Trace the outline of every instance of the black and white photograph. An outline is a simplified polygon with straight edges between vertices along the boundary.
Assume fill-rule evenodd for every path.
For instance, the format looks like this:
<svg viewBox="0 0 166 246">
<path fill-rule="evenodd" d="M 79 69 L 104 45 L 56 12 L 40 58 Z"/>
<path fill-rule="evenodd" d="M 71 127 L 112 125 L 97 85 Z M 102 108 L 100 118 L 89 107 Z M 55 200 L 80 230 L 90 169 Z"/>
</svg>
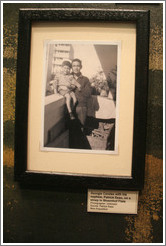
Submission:
<svg viewBox="0 0 166 246">
<path fill-rule="evenodd" d="M 43 101 L 42 110 L 43 114 L 42 131 L 42 143 L 41 150 L 50 151 L 81 151 L 91 153 L 103 153 L 118 154 L 118 115 L 119 111 L 118 107 L 119 103 L 120 69 L 120 41 L 112 42 L 64 41 L 45 40 L 44 45 L 44 67 L 43 90 Z"/>
</svg>

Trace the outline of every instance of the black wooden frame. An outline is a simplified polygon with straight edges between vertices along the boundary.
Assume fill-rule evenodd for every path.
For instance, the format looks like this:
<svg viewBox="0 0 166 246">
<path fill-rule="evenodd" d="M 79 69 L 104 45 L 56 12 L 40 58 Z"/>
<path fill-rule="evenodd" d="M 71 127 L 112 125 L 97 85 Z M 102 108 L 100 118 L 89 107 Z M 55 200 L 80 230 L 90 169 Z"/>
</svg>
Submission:
<svg viewBox="0 0 166 246">
<path fill-rule="evenodd" d="M 20 9 L 19 16 L 18 49 L 17 68 L 16 91 L 16 103 L 15 126 L 15 180 L 28 184 L 39 184 L 56 185 L 60 187 L 78 187 L 104 189 L 115 189 L 136 190 L 140 190 L 143 188 L 144 180 L 144 174 L 146 147 L 146 128 L 147 106 L 148 81 L 149 37 L 149 21 L 150 15 L 149 11 L 118 10 L 100 9 L 73 9 L 70 8 L 66 9 Z M 136 63 L 135 86 L 134 124 L 133 143 L 132 166 L 132 177 L 109 177 L 95 176 L 60 174 L 52 174 L 36 172 L 31 172 L 27 171 L 27 140 L 28 118 L 28 106 L 29 86 L 30 52 L 31 28 L 32 22 L 41 22 L 39 21 L 53 22 L 61 22 L 65 21 L 72 22 L 111 22 L 132 23 L 136 23 Z"/>
</svg>

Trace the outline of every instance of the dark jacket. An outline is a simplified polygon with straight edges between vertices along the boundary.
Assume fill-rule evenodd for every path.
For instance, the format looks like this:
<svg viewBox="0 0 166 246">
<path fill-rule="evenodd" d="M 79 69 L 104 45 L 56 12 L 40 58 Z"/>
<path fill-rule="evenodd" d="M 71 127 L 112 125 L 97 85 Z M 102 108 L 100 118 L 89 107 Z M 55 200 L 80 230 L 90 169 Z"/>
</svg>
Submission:
<svg viewBox="0 0 166 246">
<path fill-rule="evenodd" d="M 82 75 L 82 74 L 78 77 L 77 81 L 81 86 L 81 91 L 80 91 L 77 89 L 76 88 L 75 94 L 78 101 L 78 106 L 83 107 L 87 107 L 88 100 L 91 98 L 91 86 L 88 78 Z"/>
</svg>

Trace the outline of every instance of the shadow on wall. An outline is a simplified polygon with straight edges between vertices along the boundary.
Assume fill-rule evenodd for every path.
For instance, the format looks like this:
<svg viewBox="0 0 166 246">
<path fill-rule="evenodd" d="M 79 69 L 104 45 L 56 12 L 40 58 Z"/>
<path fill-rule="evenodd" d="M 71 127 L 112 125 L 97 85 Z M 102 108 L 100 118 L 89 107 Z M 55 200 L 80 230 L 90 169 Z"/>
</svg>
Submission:
<svg viewBox="0 0 166 246">
<path fill-rule="evenodd" d="M 69 121 L 69 125 L 68 123 L 69 129 L 69 147 L 73 149 L 91 149 L 91 147 L 87 138 L 85 134 L 81 129 L 81 126 L 78 120 L 77 119 L 75 120 Z"/>
</svg>

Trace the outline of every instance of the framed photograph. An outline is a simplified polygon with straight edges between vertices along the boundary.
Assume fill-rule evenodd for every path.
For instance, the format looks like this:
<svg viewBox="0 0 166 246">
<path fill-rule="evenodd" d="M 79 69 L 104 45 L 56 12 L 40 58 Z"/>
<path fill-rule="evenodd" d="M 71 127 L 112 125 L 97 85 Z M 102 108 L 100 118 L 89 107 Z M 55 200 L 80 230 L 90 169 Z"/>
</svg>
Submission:
<svg viewBox="0 0 166 246">
<path fill-rule="evenodd" d="M 149 15 L 149 11 L 114 10 L 104 9 L 69 9 L 20 9 L 19 22 L 16 97 L 15 149 L 15 179 L 27 184 L 52 185 L 63 187 L 76 187 L 110 189 L 116 189 L 139 190 L 143 188 L 144 178 L 144 168 L 146 148 L 146 126 L 147 104 L 148 76 Z"/>
</svg>

